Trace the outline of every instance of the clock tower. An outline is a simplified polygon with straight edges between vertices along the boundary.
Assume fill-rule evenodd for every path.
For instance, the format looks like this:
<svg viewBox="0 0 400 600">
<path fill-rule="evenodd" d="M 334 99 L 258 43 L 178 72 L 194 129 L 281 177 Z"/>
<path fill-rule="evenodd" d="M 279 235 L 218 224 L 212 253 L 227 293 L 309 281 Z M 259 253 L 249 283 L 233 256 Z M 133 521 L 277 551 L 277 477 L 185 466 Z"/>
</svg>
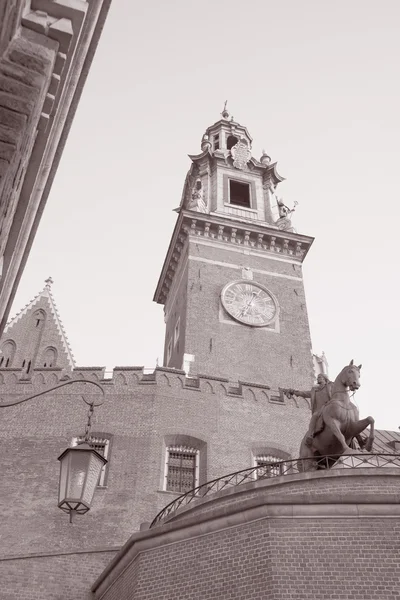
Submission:
<svg viewBox="0 0 400 600">
<path fill-rule="evenodd" d="M 225 109 L 220 120 L 207 129 L 201 140 L 201 153 L 189 156 L 192 163 L 185 182 L 177 221 L 155 294 L 154 301 L 164 305 L 166 328 L 164 366 L 184 370 L 191 375 L 205 374 L 225 379 L 269 385 L 273 391 L 281 387 L 295 387 L 310 386 L 314 379 L 310 336 L 302 274 L 302 263 L 314 239 L 293 230 L 289 210 L 275 195 L 276 188 L 283 179 L 278 173 L 276 165 L 264 151 L 258 160 L 251 155 L 252 139 L 247 129 L 233 120 Z"/>
</svg>

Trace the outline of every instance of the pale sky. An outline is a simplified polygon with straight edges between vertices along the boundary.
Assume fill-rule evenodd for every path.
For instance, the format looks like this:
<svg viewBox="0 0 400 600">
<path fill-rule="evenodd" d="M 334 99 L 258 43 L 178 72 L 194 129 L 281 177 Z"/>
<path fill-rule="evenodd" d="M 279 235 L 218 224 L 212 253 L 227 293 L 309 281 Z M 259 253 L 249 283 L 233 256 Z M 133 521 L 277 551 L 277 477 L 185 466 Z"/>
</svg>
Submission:
<svg viewBox="0 0 400 600">
<path fill-rule="evenodd" d="M 299 202 L 293 221 L 297 231 L 317 238 L 303 265 L 314 352 L 326 351 L 332 380 L 351 358 L 363 365 L 360 389 L 355 397 L 362 416 L 373 415 L 379 428 L 398 429 L 400 413 L 396 379 L 400 363 L 398 247 L 399 196 L 398 188 L 400 121 L 400 2 L 396 0 L 281 0 L 224 1 L 220 0 L 157 2 L 114 0 L 12 311 L 12 316 L 37 294 L 50 274 L 54 280 L 53 292 L 78 366 L 144 365 L 149 368 L 162 361 L 164 334 L 163 309 L 151 301 L 177 215 L 171 210 L 179 205 L 185 177 L 190 164 L 187 154 L 199 154 L 201 137 L 207 127 L 219 119 L 225 99 L 235 120 L 246 126 L 253 138 L 253 155 L 259 159 L 263 147 L 278 165 L 278 172 L 287 179 L 277 190 L 289 206 Z"/>
</svg>

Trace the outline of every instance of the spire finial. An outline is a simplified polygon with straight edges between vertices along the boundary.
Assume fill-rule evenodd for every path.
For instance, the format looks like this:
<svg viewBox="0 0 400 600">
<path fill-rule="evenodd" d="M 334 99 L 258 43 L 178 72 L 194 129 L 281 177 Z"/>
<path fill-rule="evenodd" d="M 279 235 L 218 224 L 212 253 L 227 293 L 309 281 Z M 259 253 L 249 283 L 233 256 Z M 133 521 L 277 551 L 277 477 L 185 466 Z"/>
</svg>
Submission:
<svg viewBox="0 0 400 600">
<path fill-rule="evenodd" d="M 46 288 L 49 289 L 51 288 L 51 286 L 54 282 L 51 276 L 49 277 L 45 280 Z"/>
<path fill-rule="evenodd" d="M 229 117 L 229 112 L 227 110 L 227 101 L 228 103 L 227 99 L 224 104 L 224 106 L 223 110 L 221 114 L 224 119 L 228 119 Z"/>
</svg>

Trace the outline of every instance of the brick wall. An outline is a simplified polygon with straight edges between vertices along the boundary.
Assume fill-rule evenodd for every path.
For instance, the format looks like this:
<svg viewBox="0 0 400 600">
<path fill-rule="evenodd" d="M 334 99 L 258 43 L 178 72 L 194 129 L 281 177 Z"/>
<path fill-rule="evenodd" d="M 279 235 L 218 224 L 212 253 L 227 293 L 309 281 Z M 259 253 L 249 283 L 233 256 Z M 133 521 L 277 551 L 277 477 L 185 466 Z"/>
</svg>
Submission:
<svg viewBox="0 0 400 600">
<path fill-rule="evenodd" d="M 73 552 L 77 550 L 89 554 L 105 548 L 115 549 L 121 546 L 132 532 L 137 531 L 141 523 L 151 521 L 162 508 L 178 495 L 162 490 L 164 472 L 165 440 L 175 435 L 191 436 L 207 443 L 207 469 L 202 475 L 202 482 L 236 470 L 252 466 L 252 448 L 269 447 L 297 456 L 301 436 L 306 428 L 310 412 L 305 399 L 297 405 L 293 400 L 280 405 L 269 401 L 267 388 L 247 386 L 238 387 L 239 394 L 230 394 L 225 384 L 211 378 L 200 378 L 197 388 L 187 387 L 185 377 L 172 371 L 157 369 L 152 380 L 144 378 L 142 370 L 131 368 L 116 368 L 111 381 L 104 381 L 106 396 L 105 404 L 95 410 L 93 432 L 104 432 L 113 436 L 107 483 L 107 488 L 98 488 L 91 510 L 71 525 L 67 516 L 57 508 L 59 465 L 57 458 L 74 437 L 84 432 L 87 409 L 80 396 L 90 397 L 94 390 L 81 384 L 65 388 L 27 403 L 5 409 L 0 420 L 1 479 L 2 487 L 0 506 L 2 517 L 0 548 L 0 563 L 6 571 L 4 559 L 47 553 Z M 36 371 L 30 382 L 18 382 L 21 372 L 4 369 L 1 373 L 0 394 L 6 401 L 45 389 L 60 374 L 56 372 Z M 98 370 L 76 370 L 75 375 L 98 381 Z M 77 561 L 76 577 L 84 577 L 86 562 Z M 74 600 L 86 600 L 86 596 L 77 591 Z M 43 566 L 42 577 L 46 576 L 47 562 L 36 563 Z M 14 598 L 25 599 L 26 590 Z M 54 597 L 50 593 L 42 596 L 46 600 Z M 290 425 L 297 422 L 297 431 Z"/>
<path fill-rule="evenodd" d="M 227 515 L 208 514 L 208 521 L 199 522 L 194 514 L 190 524 L 177 522 L 133 536 L 93 586 L 96 600 L 155 600 L 161 598 L 165 600 L 213 600 L 218 599 L 241 600 L 325 600 L 388 600 L 398 597 L 400 588 L 398 561 L 400 546 L 400 513 L 397 503 L 377 503 L 379 495 L 389 480 L 382 474 L 369 472 L 362 477 L 364 511 L 344 486 L 342 493 L 346 494 L 347 504 L 341 499 L 340 484 L 350 482 L 353 474 L 326 474 L 327 481 L 334 482 L 335 491 L 326 495 L 326 505 L 314 505 L 314 483 L 321 484 L 325 474 L 316 474 L 316 481 L 301 475 L 292 485 L 309 494 L 309 499 L 294 505 L 270 504 L 263 481 L 253 486 L 267 503 L 253 508 L 237 502 L 236 511 Z M 237 498 L 233 492 L 230 497 L 233 510 Z M 284 495 L 286 485 L 281 485 L 280 495 Z M 398 484 L 399 476 L 392 473 Z"/>
<path fill-rule="evenodd" d="M 55 556 L 45 555 L 38 557 L 29 557 L 0 561 L 0 579 L 1 583 L 0 596 L 1 600 L 30 600 L 39 598 L 49 600 L 90 600 L 92 596 L 90 589 L 90 582 L 94 580 L 113 557 L 116 552 L 97 552 L 89 554 L 79 553 L 61 553 Z"/>
<path fill-rule="evenodd" d="M 299 264 L 273 259 L 242 248 L 229 249 L 197 242 L 192 239 L 189 248 L 189 260 L 187 325 L 185 343 L 185 352 L 195 355 L 193 369 L 195 373 L 214 373 L 230 379 L 264 383 L 276 390 L 280 387 L 292 387 L 298 389 L 309 389 L 314 379 L 308 318 L 301 268 Z M 223 286 L 231 281 L 242 279 L 242 267 L 254 268 L 254 281 L 266 286 L 276 297 L 280 308 L 279 331 L 240 325 L 224 313 L 221 318 L 220 296 Z"/>
<path fill-rule="evenodd" d="M 274 520 L 263 520 L 142 553 L 105 594 L 97 597 L 106 600 L 160 600 L 214 600 L 218 599 L 241 600 L 333 600 L 391 600 L 399 596 L 400 580 L 398 565 L 400 522 L 377 518 L 368 520 L 331 519 L 318 522 L 314 519 Z"/>
</svg>

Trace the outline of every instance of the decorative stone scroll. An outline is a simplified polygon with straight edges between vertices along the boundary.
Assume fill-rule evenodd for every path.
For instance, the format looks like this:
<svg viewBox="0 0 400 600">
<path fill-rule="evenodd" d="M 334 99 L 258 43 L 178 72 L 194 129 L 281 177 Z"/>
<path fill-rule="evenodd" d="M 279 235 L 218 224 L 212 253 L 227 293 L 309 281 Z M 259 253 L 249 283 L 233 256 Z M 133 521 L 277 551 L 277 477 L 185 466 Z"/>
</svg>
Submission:
<svg viewBox="0 0 400 600">
<path fill-rule="evenodd" d="M 231 149 L 231 153 L 233 160 L 233 166 L 238 169 L 244 170 L 251 157 L 251 153 L 250 149 L 246 140 L 242 138 L 242 139 L 237 142 Z"/>
</svg>

